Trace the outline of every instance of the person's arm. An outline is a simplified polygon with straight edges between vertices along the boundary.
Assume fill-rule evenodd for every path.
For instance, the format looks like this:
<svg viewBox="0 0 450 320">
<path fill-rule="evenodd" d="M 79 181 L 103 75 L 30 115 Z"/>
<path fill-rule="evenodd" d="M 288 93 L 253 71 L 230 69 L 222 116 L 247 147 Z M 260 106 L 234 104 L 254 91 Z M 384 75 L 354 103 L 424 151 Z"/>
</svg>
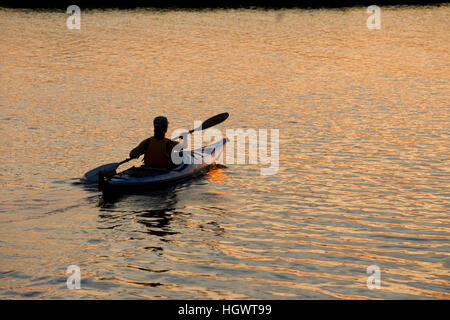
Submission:
<svg viewBox="0 0 450 320">
<path fill-rule="evenodd" d="M 174 140 L 169 140 L 166 146 L 166 150 L 169 155 L 171 154 L 173 149 L 179 142 L 173 141 Z"/>
<path fill-rule="evenodd" d="M 139 145 L 132 150 L 131 150 L 129 155 L 131 159 L 139 158 L 141 155 L 145 153 L 148 146 L 148 144 L 149 140 L 147 139 L 143 141 L 139 144 Z"/>
</svg>

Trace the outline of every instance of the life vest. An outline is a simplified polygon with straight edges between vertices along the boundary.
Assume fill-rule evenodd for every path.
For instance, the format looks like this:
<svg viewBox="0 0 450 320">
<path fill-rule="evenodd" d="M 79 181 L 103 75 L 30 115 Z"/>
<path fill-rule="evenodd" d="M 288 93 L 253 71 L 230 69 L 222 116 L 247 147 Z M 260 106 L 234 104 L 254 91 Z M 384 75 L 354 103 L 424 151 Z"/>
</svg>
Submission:
<svg viewBox="0 0 450 320">
<path fill-rule="evenodd" d="M 150 137 L 147 149 L 144 155 L 144 165 L 157 168 L 162 168 L 167 167 L 171 165 L 171 158 L 167 151 L 167 144 L 170 140 L 168 138 L 164 138 L 160 140 L 154 137 Z"/>
</svg>

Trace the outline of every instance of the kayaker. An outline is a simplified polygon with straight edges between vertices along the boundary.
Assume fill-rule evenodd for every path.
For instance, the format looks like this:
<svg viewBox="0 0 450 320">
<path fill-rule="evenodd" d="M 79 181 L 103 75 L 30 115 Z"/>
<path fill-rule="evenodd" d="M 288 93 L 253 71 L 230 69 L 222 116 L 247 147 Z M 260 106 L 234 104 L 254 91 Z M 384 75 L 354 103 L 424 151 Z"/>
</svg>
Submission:
<svg viewBox="0 0 450 320">
<path fill-rule="evenodd" d="M 146 139 L 130 152 L 130 158 L 134 159 L 138 158 L 142 155 L 144 155 L 144 167 L 167 169 L 173 167 L 174 165 L 171 158 L 172 149 L 179 143 L 165 137 L 168 126 L 168 122 L 167 117 L 159 116 L 154 119 L 154 136 Z"/>
</svg>

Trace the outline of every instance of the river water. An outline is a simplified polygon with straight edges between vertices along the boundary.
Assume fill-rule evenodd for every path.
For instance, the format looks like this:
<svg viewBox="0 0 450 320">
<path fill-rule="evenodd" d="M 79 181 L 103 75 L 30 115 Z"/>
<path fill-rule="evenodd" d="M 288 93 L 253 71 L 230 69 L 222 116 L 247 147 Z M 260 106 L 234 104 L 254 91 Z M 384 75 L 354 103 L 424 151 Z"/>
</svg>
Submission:
<svg viewBox="0 0 450 320">
<path fill-rule="evenodd" d="M 108 299 L 117 298 L 184 299 L 337 299 L 450 298 L 450 200 L 450 135 L 449 36 L 450 6 L 381 8 L 381 30 L 368 30 L 366 7 L 341 10 L 214 10 L 208 11 L 82 10 L 80 30 L 67 29 L 65 12 L 0 9 L 0 164 L 0 297 L 10 299 Z M 171 129 L 193 127 L 193 120 L 203 120 L 222 111 L 231 115 L 218 129 L 279 129 L 279 169 L 275 175 L 260 175 L 261 164 L 227 164 L 204 177 L 168 190 L 125 196 L 114 202 L 102 204 L 98 190 L 78 183 L 83 173 L 101 164 L 125 159 L 131 148 L 152 133 L 152 118 L 160 114 L 168 115 Z M 81 290 L 68 290 L 66 283 L 69 265 L 77 265 L 81 272 Z M 367 266 L 379 266 L 381 288 L 369 291 Z"/>
</svg>

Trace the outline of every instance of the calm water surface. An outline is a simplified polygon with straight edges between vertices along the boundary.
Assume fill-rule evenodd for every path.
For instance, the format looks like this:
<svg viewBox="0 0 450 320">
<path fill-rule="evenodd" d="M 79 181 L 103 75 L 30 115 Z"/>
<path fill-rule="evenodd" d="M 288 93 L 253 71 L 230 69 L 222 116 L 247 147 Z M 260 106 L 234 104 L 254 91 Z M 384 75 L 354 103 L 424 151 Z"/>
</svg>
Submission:
<svg viewBox="0 0 450 320">
<path fill-rule="evenodd" d="M 65 12 L 40 12 L 0 9 L 0 184 L 0 298 L 86 299 L 135 298 L 207 299 L 238 298 L 286 299 L 387 298 L 450 298 L 450 189 L 450 165 L 449 6 L 382 8 L 381 30 L 367 30 L 367 9 L 259 11 L 255 10 L 193 11 L 82 11 L 81 30 L 67 30 Z M 173 128 L 190 128 L 195 120 L 202 120 L 227 110 L 231 117 L 217 128 L 278 128 L 280 132 L 280 170 L 273 176 L 260 176 L 260 165 L 228 165 L 190 183 L 154 193 L 126 196 L 113 203 L 99 205 L 99 192 L 77 182 L 84 172 L 98 165 L 125 159 L 130 149 L 151 133 L 153 116 L 167 114 Z M 81 269 L 81 290 L 66 289 L 66 267 L 77 264 Z M 381 270 L 381 290 L 368 291 L 366 267 L 377 264 Z"/>
</svg>

